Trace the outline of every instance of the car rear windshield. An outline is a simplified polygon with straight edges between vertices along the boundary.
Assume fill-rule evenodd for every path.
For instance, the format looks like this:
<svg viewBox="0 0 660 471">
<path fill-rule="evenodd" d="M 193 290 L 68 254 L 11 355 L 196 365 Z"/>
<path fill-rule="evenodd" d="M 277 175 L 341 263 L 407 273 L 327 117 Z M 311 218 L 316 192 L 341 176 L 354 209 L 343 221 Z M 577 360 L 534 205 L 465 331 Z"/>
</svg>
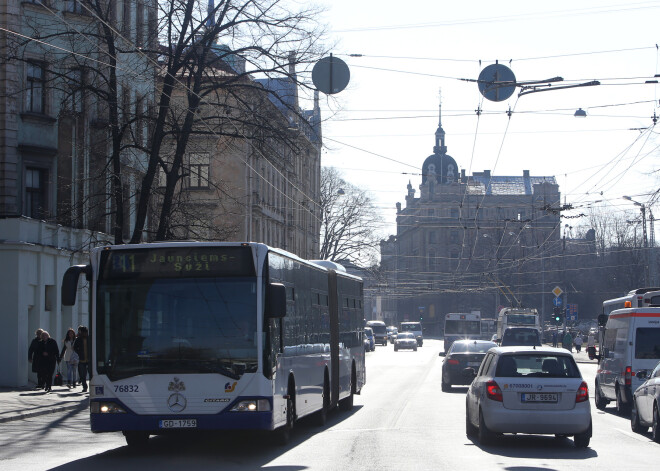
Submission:
<svg viewBox="0 0 660 471">
<path fill-rule="evenodd" d="M 470 352 L 479 353 L 485 353 L 491 348 L 496 346 L 496 344 L 491 342 L 487 343 L 473 343 L 475 342 L 468 343 L 461 342 L 453 344 L 451 353 L 472 353 Z"/>
<path fill-rule="evenodd" d="M 413 339 L 415 338 L 413 333 L 404 332 L 397 335 L 397 339 L 401 340 L 404 339 Z"/>
<path fill-rule="evenodd" d="M 421 331 L 421 324 L 417 323 L 409 323 L 407 324 L 401 324 L 401 328 L 400 330 L 404 332 L 407 331 Z"/>
<path fill-rule="evenodd" d="M 636 328 L 635 351 L 635 358 L 640 359 L 660 359 L 660 328 Z"/>
<path fill-rule="evenodd" d="M 495 377 L 537 377 L 560 378 L 580 378 L 581 376 L 576 364 L 572 357 L 567 355 L 557 355 L 538 353 L 540 354 L 522 354 L 504 355 L 499 358 L 497 365 Z"/>
</svg>

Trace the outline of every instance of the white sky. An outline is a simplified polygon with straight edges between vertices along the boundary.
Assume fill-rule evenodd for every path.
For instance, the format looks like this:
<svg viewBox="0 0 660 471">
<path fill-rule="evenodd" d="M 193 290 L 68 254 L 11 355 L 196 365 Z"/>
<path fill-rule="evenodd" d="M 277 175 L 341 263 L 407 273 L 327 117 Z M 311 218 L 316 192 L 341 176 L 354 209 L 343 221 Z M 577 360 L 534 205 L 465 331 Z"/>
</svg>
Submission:
<svg viewBox="0 0 660 471">
<path fill-rule="evenodd" d="M 465 1 L 411 0 L 404 2 L 364 0 L 326 0 L 327 10 L 324 20 L 330 29 L 334 55 L 349 64 L 352 78 L 347 89 L 328 99 L 322 94 L 324 146 L 323 165 L 339 168 L 349 182 L 370 191 L 386 221 L 382 236 L 395 233 L 395 203 L 404 201 L 408 179 L 419 194 L 420 176 L 403 173 L 419 173 L 424 159 L 433 152 L 440 88 L 442 94 L 443 124 L 449 153 L 468 174 L 490 168 L 494 175 L 522 175 L 523 168 L 538 176 L 556 175 L 565 202 L 580 205 L 602 199 L 612 211 L 637 210 L 623 195 L 649 204 L 652 192 L 660 186 L 660 174 L 650 174 L 660 168 L 658 133 L 630 129 L 651 127 L 653 114 L 658 114 L 659 85 L 643 84 L 658 74 L 660 1 L 624 2 L 620 0 L 582 0 L 543 2 L 517 1 Z M 477 79 L 481 70 L 496 60 L 512 69 L 518 82 L 562 76 L 564 85 L 599 80 L 600 86 L 535 93 L 518 97 L 519 88 L 508 100 L 497 103 L 482 99 L 476 84 L 458 79 Z M 579 106 L 586 111 L 589 117 L 581 119 L 572 116 Z M 479 118 L 474 111 L 480 106 L 483 112 Z M 347 54 L 364 54 L 360 59 Z"/>
</svg>

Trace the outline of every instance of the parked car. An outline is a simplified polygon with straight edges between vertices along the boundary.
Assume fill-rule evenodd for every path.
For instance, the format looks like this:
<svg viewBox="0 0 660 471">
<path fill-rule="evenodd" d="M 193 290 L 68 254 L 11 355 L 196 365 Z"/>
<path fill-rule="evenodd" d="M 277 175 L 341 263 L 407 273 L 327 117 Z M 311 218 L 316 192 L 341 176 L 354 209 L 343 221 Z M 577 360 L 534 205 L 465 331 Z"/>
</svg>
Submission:
<svg viewBox="0 0 660 471">
<path fill-rule="evenodd" d="M 414 333 L 410 332 L 402 332 L 398 333 L 394 343 L 394 350 L 397 351 L 401 349 L 412 349 L 413 351 L 417 351 L 418 344 Z"/>
<path fill-rule="evenodd" d="M 645 379 L 645 382 L 640 385 L 633 395 L 631 417 L 631 427 L 634 433 L 646 433 L 651 426 L 652 430 L 652 439 L 656 442 L 660 443 L 660 361 L 650 373 L 646 370 L 641 370 L 636 372 L 637 378 Z"/>
<path fill-rule="evenodd" d="M 365 327 L 364 332 L 364 341 L 365 351 L 375 351 L 375 341 L 373 331 L 370 327 Z"/>
<path fill-rule="evenodd" d="M 494 342 L 482 340 L 458 340 L 453 343 L 445 357 L 442 368 L 442 381 L 441 385 L 442 391 L 447 391 L 451 390 L 452 385 L 467 385 L 471 384 L 482 361 L 489 349 L 498 346 Z"/>
<path fill-rule="evenodd" d="M 500 342 L 500 346 L 542 346 L 540 335 L 538 330 L 534 328 L 515 327 L 513 328 L 509 328 L 504 331 L 502 338 Z"/>
<path fill-rule="evenodd" d="M 496 347 L 488 351 L 467 393 L 466 402 L 466 432 L 468 436 L 477 436 L 482 445 L 491 442 L 497 434 L 507 433 L 573 435 L 576 447 L 588 447 L 592 433 L 592 426 L 588 387 L 581 374 L 571 353 L 560 348 L 518 346 L 514 347 Z"/>
</svg>

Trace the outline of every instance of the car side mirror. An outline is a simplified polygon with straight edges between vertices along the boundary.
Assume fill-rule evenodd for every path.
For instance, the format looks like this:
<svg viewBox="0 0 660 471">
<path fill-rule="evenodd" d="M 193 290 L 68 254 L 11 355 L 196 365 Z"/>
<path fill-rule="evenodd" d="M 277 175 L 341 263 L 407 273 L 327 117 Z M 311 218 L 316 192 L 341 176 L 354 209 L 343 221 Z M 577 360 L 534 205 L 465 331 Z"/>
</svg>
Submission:
<svg viewBox="0 0 660 471">
<path fill-rule="evenodd" d="M 446 356 L 446 353 L 442 351 L 440 353 L 439 351 L 439 356 L 443 357 Z"/>
<path fill-rule="evenodd" d="M 641 380 L 645 380 L 648 378 L 648 374 L 647 370 L 640 370 L 636 372 L 636 376 Z"/>
</svg>

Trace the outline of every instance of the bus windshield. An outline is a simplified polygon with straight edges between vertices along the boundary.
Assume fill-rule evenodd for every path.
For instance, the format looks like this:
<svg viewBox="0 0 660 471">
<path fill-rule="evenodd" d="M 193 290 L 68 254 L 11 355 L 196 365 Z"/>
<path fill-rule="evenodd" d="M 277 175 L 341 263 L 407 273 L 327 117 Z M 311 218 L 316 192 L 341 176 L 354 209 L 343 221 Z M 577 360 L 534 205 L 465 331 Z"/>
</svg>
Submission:
<svg viewBox="0 0 660 471">
<path fill-rule="evenodd" d="M 257 372 L 257 277 L 146 278 L 101 280 L 98 284 L 96 337 L 97 366 L 99 374 L 105 374 L 113 381 L 141 374 L 218 373 L 237 380 L 244 372 Z"/>
<path fill-rule="evenodd" d="M 467 334 L 474 335 L 479 335 L 481 332 L 481 322 L 478 320 L 471 321 L 467 320 L 445 320 L 445 335 L 449 334 L 452 335 L 463 335 Z"/>
<path fill-rule="evenodd" d="M 507 323 L 510 325 L 529 325 L 534 326 L 536 323 L 536 319 L 537 319 L 535 315 L 527 314 L 507 314 Z"/>
</svg>

